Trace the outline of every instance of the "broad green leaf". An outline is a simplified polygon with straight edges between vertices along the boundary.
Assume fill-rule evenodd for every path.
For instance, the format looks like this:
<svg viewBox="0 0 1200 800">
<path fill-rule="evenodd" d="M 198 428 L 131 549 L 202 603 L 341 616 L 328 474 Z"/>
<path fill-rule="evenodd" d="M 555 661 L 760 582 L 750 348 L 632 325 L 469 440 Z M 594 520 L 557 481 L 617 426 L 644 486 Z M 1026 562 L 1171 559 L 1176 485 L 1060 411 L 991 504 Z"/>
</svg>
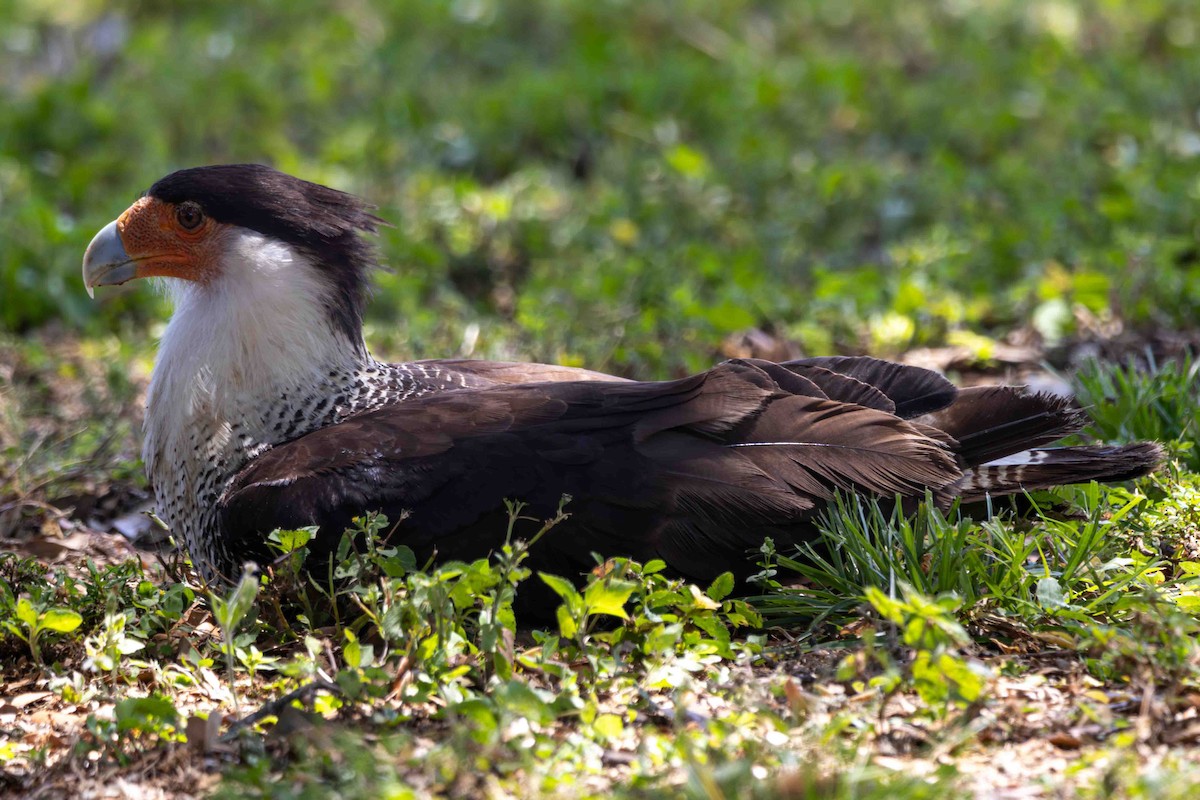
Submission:
<svg viewBox="0 0 1200 800">
<path fill-rule="evenodd" d="M 280 530 L 271 535 L 272 539 L 278 542 L 281 551 L 285 553 L 291 553 L 306 545 L 312 538 L 316 531 L 316 527 L 307 527 L 293 530 Z"/>
<path fill-rule="evenodd" d="M 573 602 L 578 603 L 580 596 L 572 583 L 567 579 L 554 575 L 542 572 L 538 572 L 540 577 L 560 598 L 569 603 Z"/>
<path fill-rule="evenodd" d="M 903 620 L 903 612 L 899 601 L 889 596 L 875 586 L 869 586 L 864 589 L 864 597 L 882 618 L 899 625 Z"/>
<path fill-rule="evenodd" d="M 82 622 L 82 616 L 73 610 L 63 608 L 50 608 L 43 613 L 40 620 L 40 628 L 63 633 L 72 631 L 79 627 Z"/>
<path fill-rule="evenodd" d="M 696 615 L 693 621 L 696 626 L 707 633 L 711 637 L 722 645 L 727 646 L 731 638 L 728 628 L 724 625 L 716 615 Z"/>
<path fill-rule="evenodd" d="M 1042 607 L 1048 610 L 1064 609 L 1068 607 L 1061 584 L 1055 578 L 1046 576 L 1038 580 L 1036 588 L 1036 593 L 1038 600 Z"/>
<path fill-rule="evenodd" d="M 1180 595 L 1176 600 L 1176 604 L 1180 609 L 1193 614 L 1200 612 L 1200 596 L 1193 593 Z"/>
<path fill-rule="evenodd" d="M 651 593 L 646 599 L 646 604 L 652 608 L 663 608 L 678 605 L 684 602 L 684 597 L 680 592 L 668 590 L 661 590 Z"/>
<path fill-rule="evenodd" d="M 587 586 L 584 593 L 584 605 L 588 613 L 609 615 L 624 619 L 628 618 L 624 605 L 638 585 L 629 581 L 610 579 L 602 579 L 594 582 Z"/>
<path fill-rule="evenodd" d="M 31 629 L 37 627 L 37 612 L 27 598 L 22 597 L 18 599 L 16 609 L 16 615 L 19 620 L 23 622 Z"/>
<path fill-rule="evenodd" d="M 559 625 L 560 633 L 564 638 L 573 639 L 579 630 L 575 620 L 566 604 L 558 605 L 556 612 L 556 617 Z"/>
<path fill-rule="evenodd" d="M 362 667 L 362 646 L 357 640 L 350 640 L 343 648 L 343 656 L 347 666 L 354 668 Z"/>
<path fill-rule="evenodd" d="M 387 557 L 381 565 L 386 574 L 390 577 L 400 577 L 417 569 L 416 558 L 412 550 L 405 546 L 399 546 L 386 553 Z"/>
<path fill-rule="evenodd" d="M 735 584 L 734 577 L 731 572 L 725 572 L 718 576 L 710 585 L 706 593 L 712 599 L 719 602 L 726 598 L 733 590 Z"/>
</svg>

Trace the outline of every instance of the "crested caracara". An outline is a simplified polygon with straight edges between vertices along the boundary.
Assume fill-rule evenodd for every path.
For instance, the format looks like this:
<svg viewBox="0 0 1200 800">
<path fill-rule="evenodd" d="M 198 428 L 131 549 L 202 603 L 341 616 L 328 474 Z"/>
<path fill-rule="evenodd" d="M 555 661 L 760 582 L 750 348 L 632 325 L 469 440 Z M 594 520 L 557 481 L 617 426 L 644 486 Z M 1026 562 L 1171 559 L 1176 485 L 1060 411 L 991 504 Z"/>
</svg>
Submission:
<svg viewBox="0 0 1200 800">
<path fill-rule="evenodd" d="M 159 348 L 147 402 L 144 460 L 162 518 L 183 541 L 199 571 L 208 578 L 234 578 L 245 558 L 266 558 L 265 539 L 272 529 L 319 525 L 316 547 L 330 550 L 355 516 L 377 509 L 402 522 L 393 538 L 422 556 L 473 560 L 503 543 L 507 527 L 506 499 L 526 501 L 526 517 L 547 519 L 569 494 L 569 518 L 533 548 L 531 567 L 574 577 L 595 565 L 593 554 L 663 560 L 674 574 L 703 583 L 728 570 L 743 578 L 755 571 L 750 554 L 770 535 L 782 551 L 814 536 L 815 518 L 838 489 L 876 496 L 975 500 L 1072 482 L 1129 479 L 1152 470 L 1163 457 L 1159 445 L 1043 447 L 1081 427 L 1085 417 L 1066 400 L 1009 386 L 958 389 L 934 372 L 868 358 L 813 358 L 783 363 L 736 359 L 680 381 L 636 382 L 578 369 L 545 365 L 457 360 L 381 363 L 370 356 L 362 338 L 362 313 L 375 253 L 365 237 L 381 223 L 358 198 L 258 165 L 189 168 L 167 176 L 94 237 L 83 260 L 87 288 L 159 277 L 176 306 Z"/>
</svg>

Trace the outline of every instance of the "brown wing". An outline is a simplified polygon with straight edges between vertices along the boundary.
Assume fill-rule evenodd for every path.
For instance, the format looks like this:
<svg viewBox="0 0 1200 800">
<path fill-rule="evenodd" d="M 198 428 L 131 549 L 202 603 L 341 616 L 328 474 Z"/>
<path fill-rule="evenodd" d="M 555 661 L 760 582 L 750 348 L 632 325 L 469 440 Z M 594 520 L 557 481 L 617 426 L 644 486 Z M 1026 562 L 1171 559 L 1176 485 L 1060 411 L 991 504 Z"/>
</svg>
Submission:
<svg viewBox="0 0 1200 800">
<path fill-rule="evenodd" d="M 938 373 L 921 368 L 867 357 L 832 356 L 805 359 L 784 363 L 786 367 L 800 369 L 818 367 L 849 377 L 873 387 L 893 402 L 895 414 L 905 420 L 946 407 L 953 401 L 958 391 L 955 386 Z"/>
<path fill-rule="evenodd" d="M 561 574 L 575 574 L 593 564 L 591 554 L 664 559 L 678 574 L 705 581 L 729 569 L 744 574 L 750 569 L 744 553 L 772 534 L 784 547 L 812 535 L 811 519 L 838 488 L 888 496 L 940 490 L 962 477 L 947 441 L 883 411 L 830 400 L 813 381 L 772 363 L 727 362 L 705 373 L 669 383 L 565 382 L 471 390 L 434 395 L 362 414 L 268 451 L 243 470 L 220 501 L 222 534 L 235 548 L 254 549 L 274 527 L 321 526 L 321 537 L 331 544 L 355 515 L 378 508 L 393 518 L 410 511 L 397 536 L 419 552 L 447 558 L 478 558 L 500 545 L 506 530 L 505 498 L 529 502 L 529 516 L 549 518 L 564 494 L 571 495 L 570 519 L 537 547 L 534 566 Z"/>
<path fill-rule="evenodd" d="M 980 386 L 960 390 L 952 403 L 941 409 L 917 417 L 912 421 L 942 429 L 959 441 L 958 451 L 965 464 L 973 466 L 1056 441 L 1081 429 L 1088 418 L 1069 398 L 1043 393 L 1036 393 L 1018 386 Z"/>
</svg>

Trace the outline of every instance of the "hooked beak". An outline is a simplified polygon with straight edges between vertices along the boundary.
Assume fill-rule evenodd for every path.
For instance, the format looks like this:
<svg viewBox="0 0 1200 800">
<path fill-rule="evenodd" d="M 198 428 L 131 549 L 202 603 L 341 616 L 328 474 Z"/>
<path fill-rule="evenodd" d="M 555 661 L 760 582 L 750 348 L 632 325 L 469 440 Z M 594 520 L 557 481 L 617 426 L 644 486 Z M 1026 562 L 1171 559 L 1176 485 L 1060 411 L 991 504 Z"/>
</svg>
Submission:
<svg viewBox="0 0 1200 800">
<path fill-rule="evenodd" d="M 83 281 L 90 297 L 94 298 L 94 287 L 104 285 L 119 285 L 138 277 L 136 262 L 127 254 L 114 220 L 99 231 L 89 245 L 85 253 L 82 266 Z"/>
</svg>

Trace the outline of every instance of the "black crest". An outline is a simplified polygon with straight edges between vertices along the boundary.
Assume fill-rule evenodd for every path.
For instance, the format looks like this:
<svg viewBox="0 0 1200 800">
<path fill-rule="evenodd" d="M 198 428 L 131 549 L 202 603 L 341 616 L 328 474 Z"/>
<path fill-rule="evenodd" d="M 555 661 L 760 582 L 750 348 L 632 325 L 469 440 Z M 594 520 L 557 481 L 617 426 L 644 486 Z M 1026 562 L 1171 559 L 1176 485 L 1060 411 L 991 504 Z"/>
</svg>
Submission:
<svg viewBox="0 0 1200 800">
<path fill-rule="evenodd" d="M 156 182 L 147 193 L 152 197 L 175 204 L 187 201 L 197 202 L 207 215 L 218 221 L 247 228 L 292 244 L 311 255 L 317 266 L 328 274 L 333 289 L 327 305 L 333 319 L 355 342 L 359 341 L 370 270 L 377 264 L 373 245 L 360 234 L 374 232 L 384 222 L 370 212 L 371 207 L 356 196 L 293 177 L 261 164 L 234 164 L 196 167 L 177 171 Z"/>
</svg>

